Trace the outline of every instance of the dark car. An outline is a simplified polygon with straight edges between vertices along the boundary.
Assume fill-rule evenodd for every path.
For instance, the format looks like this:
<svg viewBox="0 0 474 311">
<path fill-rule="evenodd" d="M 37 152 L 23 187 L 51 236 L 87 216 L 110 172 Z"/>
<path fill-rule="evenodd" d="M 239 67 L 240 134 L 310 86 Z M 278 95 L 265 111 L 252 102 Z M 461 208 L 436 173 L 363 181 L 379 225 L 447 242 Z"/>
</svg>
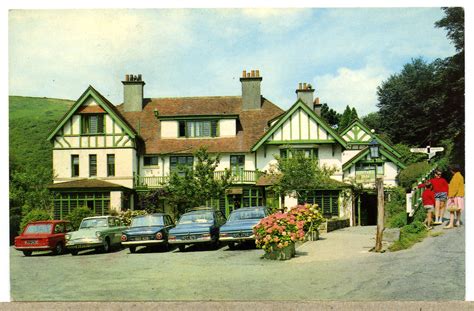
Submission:
<svg viewBox="0 0 474 311">
<path fill-rule="evenodd" d="M 267 207 L 247 207 L 234 210 L 230 215 L 227 223 L 220 228 L 220 241 L 228 245 L 230 249 L 234 248 L 236 244 L 246 241 L 255 241 L 255 237 L 253 231 L 253 227 L 258 224 L 260 220 L 269 214 Z"/>
<path fill-rule="evenodd" d="M 135 253 L 136 247 L 141 246 L 151 247 L 161 245 L 168 249 L 168 236 L 169 230 L 173 228 L 175 225 L 170 215 L 162 213 L 153 213 L 155 214 L 137 216 L 132 219 L 130 228 L 124 231 L 123 232 L 121 238 L 123 247 L 128 247 L 131 253 Z"/>
<path fill-rule="evenodd" d="M 219 244 L 219 229 L 225 222 L 225 218 L 221 211 L 217 211 L 210 209 L 198 209 L 200 210 L 191 211 L 186 213 L 181 216 L 176 227 L 170 230 L 168 239 L 169 243 L 178 245 L 180 251 L 184 251 L 186 245 L 193 244 L 208 244 L 217 248 Z"/>
<path fill-rule="evenodd" d="M 65 234 L 68 232 L 73 231 L 72 225 L 68 221 L 60 220 L 48 220 L 46 221 L 38 221 L 29 223 L 24 229 L 20 236 L 15 237 L 15 249 L 22 251 L 25 256 L 30 256 L 33 251 L 51 251 L 56 255 L 63 254 L 65 247 Z"/>
</svg>

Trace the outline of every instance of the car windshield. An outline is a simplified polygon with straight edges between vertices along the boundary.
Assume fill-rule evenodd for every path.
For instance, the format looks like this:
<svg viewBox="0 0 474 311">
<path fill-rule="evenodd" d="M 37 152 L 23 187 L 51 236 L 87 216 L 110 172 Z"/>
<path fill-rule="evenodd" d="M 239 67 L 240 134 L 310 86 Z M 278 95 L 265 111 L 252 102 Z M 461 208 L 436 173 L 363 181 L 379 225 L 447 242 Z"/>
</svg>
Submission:
<svg viewBox="0 0 474 311">
<path fill-rule="evenodd" d="M 233 212 L 230 216 L 229 221 L 234 221 L 252 219 L 260 219 L 266 216 L 263 209 L 259 209 L 257 210 L 247 210 L 241 211 L 237 210 Z"/>
<path fill-rule="evenodd" d="M 27 227 L 25 231 L 26 234 L 45 233 L 49 233 L 51 232 L 52 224 L 32 224 Z"/>
<path fill-rule="evenodd" d="M 94 228 L 101 227 L 107 227 L 107 219 L 105 218 L 94 218 L 92 219 L 85 219 L 81 222 L 80 229 Z"/>
<path fill-rule="evenodd" d="M 204 213 L 200 213 L 186 214 L 181 217 L 179 221 L 179 224 L 183 224 L 200 223 L 209 223 L 213 221 L 213 216 L 212 212 L 208 212 Z"/>
<path fill-rule="evenodd" d="M 157 216 L 150 215 L 146 216 L 133 218 L 131 223 L 131 227 L 153 226 L 161 226 L 164 224 L 162 216 Z"/>
</svg>

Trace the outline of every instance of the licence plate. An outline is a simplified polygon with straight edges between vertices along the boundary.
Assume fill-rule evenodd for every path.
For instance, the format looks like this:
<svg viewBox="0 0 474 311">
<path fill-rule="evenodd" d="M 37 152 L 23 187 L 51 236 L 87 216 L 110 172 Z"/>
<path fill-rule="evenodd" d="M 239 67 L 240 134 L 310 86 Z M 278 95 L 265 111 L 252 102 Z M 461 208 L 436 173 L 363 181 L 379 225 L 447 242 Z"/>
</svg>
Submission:
<svg viewBox="0 0 474 311">
<path fill-rule="evenodd" d="M 186 235 L 188 236 L 183 236 L 183 238 L 181 239 L 186 240 L 193 240 L 196 238 L 194 236 Z"/>
<path fill-rule="evenodd" d="M 33 244 L 37 244 L 39 242 L 36 240 L 29 240 L 25 242 L 27 243 L 25 244 L 31 244 L 29 245 Z"/>
</svg>

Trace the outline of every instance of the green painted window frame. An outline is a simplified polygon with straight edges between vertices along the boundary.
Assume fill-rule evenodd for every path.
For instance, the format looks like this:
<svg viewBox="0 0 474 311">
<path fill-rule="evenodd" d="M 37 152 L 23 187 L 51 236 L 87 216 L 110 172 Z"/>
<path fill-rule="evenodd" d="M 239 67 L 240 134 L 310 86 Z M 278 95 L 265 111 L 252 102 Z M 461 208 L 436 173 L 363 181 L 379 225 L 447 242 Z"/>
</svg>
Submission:
<svg viewBox="0 0 474 311">
<path fill-rule="evenodd" d="M 218 125 L 219 123 L 217 119 L 212 120 L 182 120 L 178 121 L 178 137 L 184 138 L 197 138 L 214 137 L 218 137 Z M 209 124 L 208 127 L 205 132 L 203 128 L 204 124 Z"/>
<path fill-rule="evenodd" d="M 176 172 L 179 174 L 183 173 L 182 172 L 182 167 L 187 167 L 191 169 L 193 169 L 194 163 L 194 156 L 184 155 L 176 155 L 174 156 L 170 156 L 169 161 L 170 173 Z"/>
<path fill-rule="evenodd" d="M 157 155 L 144 155 L 143 166 L 146 167 L 157 167 L 159 164 L 159 156 Z M 156 162 L 155 160 L 156 158 Z"/>
<path fill-rule="evenodd" d="M 89 154 L 89 177 L 96 177 L 97 175 L 97 154 Z"/>
<path fill-rule="evenodd" d="M 301 151 L 305 152 L 305 155 L 307 158 L 307 154 L 306 153 L 309 153 L 309 158 L 318 160 L 319 154 L 319 149 L 317 148 L 282 148 L 284 149 L 280 149 L 280 157 L 283 158 L 292 157 L 292 152 L 291 154 L 290 150 L 296 152 L 301 152 Z"/>
<path fill-rule="evenodd" d="M 245 168 L 245 155 L 230 155 L 230 168 L 233 175 L 237 175 L 242 174 Z"/>
<path fill-rule="evenodd" d="M 54 193 L 53 200 L 53 213 L 54 219 L 63 219 L 70 213 L 75 209 L 81 207 L 86 206 L 90 208 L 94 215 L 99 216 L 108 214 L 110 209 L 110 192 L 100 191 L 95 192 L 58 192 Z"/>
<path fill-rule="evenodd" d="M 304 202 L 300 196 L 298 199 L 298 204 L 308 203 L 311 204 L 317 203 L 322 213 L 325 218 L 338 217 L 340 209 L 339 202 L 340 190 L 310 190 L 306 192 L 306 202 Z M 299 191 L 300 193 L 303 191 Z"/>
<path fill-rule="evenodd" d="M 98 135 L 105 134 L 105 114 L 82 114 L 81 117 L 81 135 Z M 95 129 L 94 129 L 93 125 L 94 126 L 93 122 L 90 121 L 94 119 L 94 118 L 98 118 L 96 120 Z"/>
<path fill-rule="evenodd" d="M 115 154 L 107 154 L 107 176 L 110 177 L 115 176 Z"/>
<path fill-rule="evenodd" d="M 71 177 L 79 177 L 80 172 L 80 168 L 79 155 L 77 154 L 72 154 L 71 157 Z"/>
</svg>

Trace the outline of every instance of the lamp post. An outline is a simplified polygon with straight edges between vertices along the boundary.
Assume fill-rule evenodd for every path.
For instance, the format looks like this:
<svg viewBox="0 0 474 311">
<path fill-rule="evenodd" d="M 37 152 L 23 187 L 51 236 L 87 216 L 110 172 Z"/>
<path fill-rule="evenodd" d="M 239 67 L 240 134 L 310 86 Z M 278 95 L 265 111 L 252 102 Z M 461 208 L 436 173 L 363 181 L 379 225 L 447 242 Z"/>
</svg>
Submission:
<svg viewBox="0 0 474 311">
<path fill-rule="evenodd" d="M 374 182 L 375 189 L 377 196 L 377 221 L 376 244 L 374 250 L 378 252 L 382 251 L 382 242 L 384 226 L 384 200 L 383 179 L 377 179 L 377 165 L 376 160 L 380 157 L 379 150 L 379 145 L 378 141 L 374 138 L 369 144 L 371 158 L 374 160 L 374 172 L 375 170 L 374 177 L 375 177 Z"/>
</svg>

